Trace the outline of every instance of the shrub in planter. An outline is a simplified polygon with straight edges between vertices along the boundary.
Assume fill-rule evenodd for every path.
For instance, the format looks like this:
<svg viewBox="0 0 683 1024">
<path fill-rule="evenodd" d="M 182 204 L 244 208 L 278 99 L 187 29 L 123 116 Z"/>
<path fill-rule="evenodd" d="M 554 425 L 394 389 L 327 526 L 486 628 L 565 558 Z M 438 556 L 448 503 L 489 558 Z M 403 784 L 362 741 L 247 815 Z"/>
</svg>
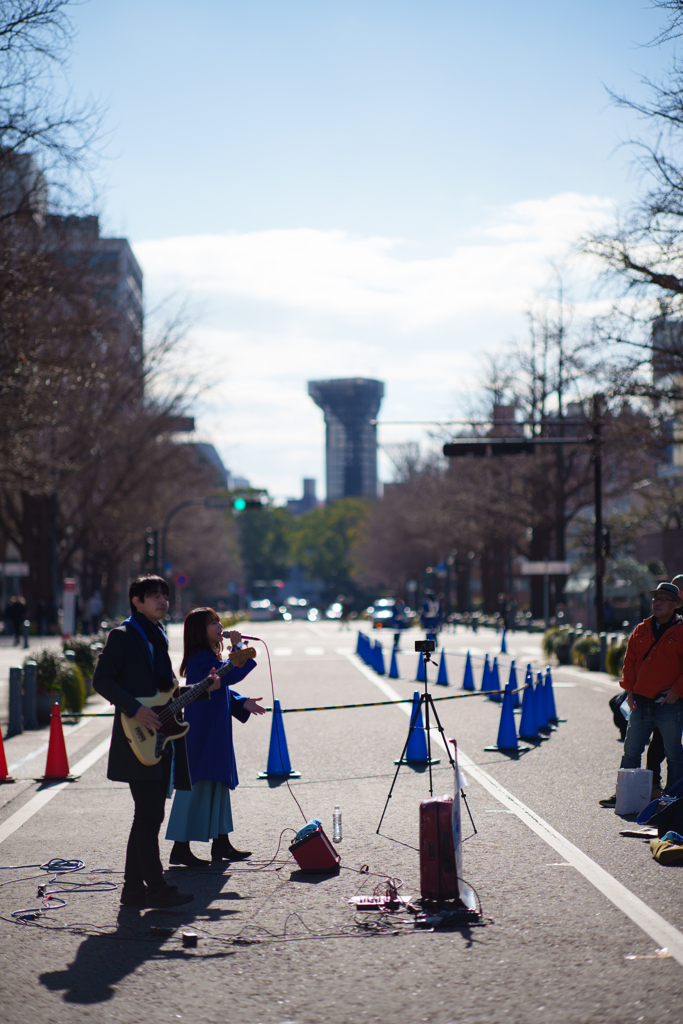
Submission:
<svg viewBox="0 0 683 1024">
<path fill-rule="evenodd" d="M 623 666 L 623 662 L 627 646 L 627 641 L 624 637 L 616 643 L 612 643 L 608 648 L 606 658 L 606 669 L 609 674 L 615 678 L 620 679 Z"/>
<path fill-rule="evenodd" d="M 586 632 L 578 639 L 575 642 L 572 649 L 572 660 L 573 664 L 583 667 L 590 667 L 595 664 L 595 656 L 600 654 L 600 641 L 597 635 L 590 632 Z"/>
<path fill-rule="evenodd" d="M 93 649 L 92 642 L 88 639 L 81 637 L 73 637 L 68 640 L 62 640 L 62 651 L 71 650 L 74 654 L 74 661 L 86 678 L 91 678 L 94 672 L 97 661 L 97 651 Z"/>
<path fill-rule="evenodd" d="M 61 687 L 63 694 L 62 704 L 64 709 L 72 712 L 79 713 L 85 705 L 87 693 L 84 674 L 76 662 L 63 662 L 60 674 Z"/>
<path fill-rule="evenodd" d="M 86 698 L 85 678 L 81 670 L 75 662 L 69 662 L 62 658 L 58 652 L 50 649 L 45 649 L 38 652 L 33 652 L 25 659 L 24 664 L 29 660 L 34 660 L 37 665 L 36 690 L 38 695 L 54 695 L 61 703 L 63 708 L 79 713 L 84 707 Z"/>
<path fill-rule="evenodd" d="M 541 644 L 544 655 L 548 658 L 555 654 L 560 664 L 567 664 L 569 660 L 569 639 L 567 631 L 554 627 L 545 631 Z"/>
<path fill-rule="evenodd" d="M 47 694 L 61 692 L 60 674 L 63 661 L 60 655 L 56 650 L 44 649 L 40 651 L 33 652 L 24 659 L 24 665 L 30 660 L 35 661 L 37 665 L 36 688 L 38 693 Z"/>
</svg>

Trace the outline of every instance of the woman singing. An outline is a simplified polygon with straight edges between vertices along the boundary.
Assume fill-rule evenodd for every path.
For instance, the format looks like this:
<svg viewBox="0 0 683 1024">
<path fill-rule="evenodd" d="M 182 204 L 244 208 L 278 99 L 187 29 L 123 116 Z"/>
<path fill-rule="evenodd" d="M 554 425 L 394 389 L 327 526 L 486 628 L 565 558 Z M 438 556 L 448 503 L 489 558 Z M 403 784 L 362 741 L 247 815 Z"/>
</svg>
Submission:
<svg viewBox="0 0 683 1024">
<path fill-rule="evenodd" d="M 241 668 L 235 666 L 221 678 L 221 688 L 212 694 L 209 702 L 190 704 L 185 710 L 185 719 L 191 724 L 186 739 L 192 791 L 176 791 L 165 837 L 174 841 L 169 863 L 198 867 L 210 863 L 194 856 L 190 849 L 190 841 L 212 842 L 211 860 L 239 860 L 250 856 L 250 851 L 239 851 L 232 846 L 228 834 L 233 830 L 230 791 L 239 785 L 232 736 L 232 716 L 245 723 L 252 713 L 260 715 L 266 712 L 258 703 L 262 698 L 245 698 L 229 688 L 244 678 L 255 666 L 255 660 L 251 659 Z M 223 630 L 219 617 L 212 608 L 202 607 L 189 611 L 184 624 L 184 652 L 179 674 L 191 685 L 204 679 L 212 669 L 222 667 Z M 231 631 L 229 635 L 232 646 L 242 641 L 239 631 Z"/>
</svg>

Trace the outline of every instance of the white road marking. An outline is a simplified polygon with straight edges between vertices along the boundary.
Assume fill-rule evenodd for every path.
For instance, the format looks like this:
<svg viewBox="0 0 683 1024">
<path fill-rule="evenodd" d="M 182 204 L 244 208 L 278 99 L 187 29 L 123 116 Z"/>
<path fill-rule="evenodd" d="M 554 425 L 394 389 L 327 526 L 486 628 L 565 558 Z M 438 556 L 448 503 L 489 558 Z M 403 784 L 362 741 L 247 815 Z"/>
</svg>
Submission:
<svg viewBox="0 0 683 1024">
<path fill-rule="evenodd" d="M 277 647 L 273 649 L 273 657 L 283 657 L 292 655 L 293 651 L 292 648 L 286 647 Z"/>
<path fill-rule="evenodd" d="M 49 744 L 48 740 L 16 762 L 9 765 L 8 770 L 9 774 L 16 770 L 48 749 Z M 66 741 L 74 733 L 90 723 L 93 720 L 89 718 L 84 718 L 79 722 L 72 726 L 67 725 L 63 727 L 64 736 Z M 101 712 L 97 712 L 97 714 L 105 714 L 104 708 Z"/>
<path fill-rule="evenodd" d="M 666 947 L 673 958 L 683 965 L 683 934 L 556 830 L 548 823 L 502 786 L 490 775 L 471 760 L 458 745 L 458 762 L 491 795 L 506 807 L 587 879 L 592 885 L 657 943 L 658 947 Z M 403 701 L 402 696 L 380 677 L 378 677 L 351 655 L 348 660 L 390 699 L 402 701 L 397 706 L 410 716 L 411 704 Z M 432 740 L 445 750 L 445 746 L 438 732 L 433 732 Z"/>
<path fill-rule="evenodd" d="M 325 652 L 324 648 L 318 647 L 308 647 L 304 649 L 305 655 L 314 657 L 324 656 Z"/>
<path fill-rule="evenodd" d="M 78 784 L 70 782 L 63 782 L 54 784 L 39 792 L 21 808 L 0 825 L 0 843 L 2 842 L 16 831 L 66 787 Z M 82 775 L 108 752 L 111 738 L 109 736 L 70 769 L 73 775 Z"/>
<path fill-rule="evenodd" d="M 572 682 L 553 681 L 553 688 L 574 688 L 578 685 L 576 683 Z"/>
</svg>

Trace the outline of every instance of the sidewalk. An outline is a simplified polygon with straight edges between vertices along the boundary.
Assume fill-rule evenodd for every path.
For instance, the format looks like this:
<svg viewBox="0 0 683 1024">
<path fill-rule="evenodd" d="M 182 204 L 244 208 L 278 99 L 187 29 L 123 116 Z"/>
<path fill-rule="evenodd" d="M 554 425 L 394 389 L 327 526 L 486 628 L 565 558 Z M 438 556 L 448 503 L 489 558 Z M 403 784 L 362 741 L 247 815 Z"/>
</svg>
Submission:
<svg viewBox="0 0 683 1024">
<path fill-rule="evenodd" d="M 13 646 L 11 638 L 3 636 L 0 640 L 0 725 L 4 731 L 7 725 L 9 716 L 9 674 L 10 668 L 21 667 L 25 658 L 33 652 L 46 648 L 57 650 L 61 650 L 61 637 L 48 636 L 40 637 L 29 636 L 29 649 L 25 650 L 23 646 Z"/>
</svg>

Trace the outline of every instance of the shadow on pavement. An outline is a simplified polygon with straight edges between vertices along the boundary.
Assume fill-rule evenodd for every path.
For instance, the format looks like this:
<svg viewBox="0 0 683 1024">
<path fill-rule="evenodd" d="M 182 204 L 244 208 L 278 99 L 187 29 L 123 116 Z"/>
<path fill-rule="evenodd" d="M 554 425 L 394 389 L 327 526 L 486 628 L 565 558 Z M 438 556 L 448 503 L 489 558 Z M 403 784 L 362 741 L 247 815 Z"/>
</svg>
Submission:
<svg viewBox="0 0 683 1024">
<path fill-rule="evenodd" d="M 221 891 L 227 876 L 221 872 L 194 872 L 183 888 L 195 893 L 195 902 L 172 910 L 141 910 L 119 907 L 116 932 L 88 936 L 78 949 L 75 959 L 65 970 L 46 973 L 39 976 L 40 983 L 51 991 L 62 991 L 64 1002 L 88 1005 L 105 1002 L 113 998 L 117 984 L 149 960 L 183 960 L 189 953 L 181 947 L 162 948 L 171 936 L 178 935 L 179 930 L 192 924 L 198 915 L 213 922 L 238 913 L 238 909 L 210 906 L 216 900 L 241 900 L 238 893 Z M 206 959 L 222 958 L 234 955 L 233 951 L 227 950 L 200 954 L 194 949 L 189 954 Z"/>
</svg>

